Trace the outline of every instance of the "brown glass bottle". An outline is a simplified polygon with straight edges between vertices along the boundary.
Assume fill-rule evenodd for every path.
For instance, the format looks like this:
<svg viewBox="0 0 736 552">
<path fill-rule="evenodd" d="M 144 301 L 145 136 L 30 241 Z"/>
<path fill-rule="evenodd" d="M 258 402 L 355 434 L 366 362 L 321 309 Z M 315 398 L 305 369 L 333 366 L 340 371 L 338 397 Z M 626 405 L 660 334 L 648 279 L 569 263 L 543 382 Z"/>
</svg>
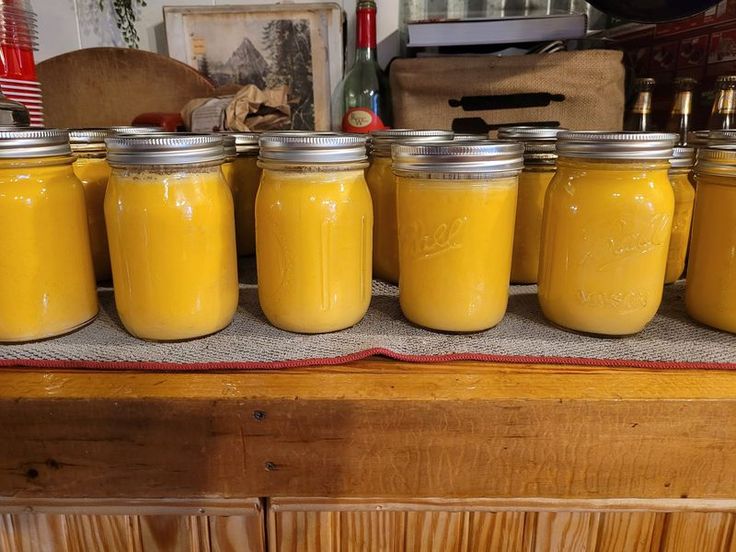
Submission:
<svg viewBox="0 0 736 552">
<path fill-rule="evenodd" d="M 674 100 L 669 120 L 666 129 L 669 132 L 677 133 L 680 137 L 677 145 L 686 146 L 688 141 L 688 134 L 690 130 L 692 112 L 694 97 L 694 91 L 697 85 L 697 81 L 689 77 L 681 77 L 674 80 Z"/>
<path fill-rule="evenodd" d="M 716 82 L 716 93 L 708 125 L 709 130 L 731 129 L 736 128 L 736 75 L 721 75 Z"/>
<path fill-rule="evenodd" d="M 634 84 L 636 95 L 634 102 L 626 118 L 624 125 L 624 130 L 631 131 L 649 131 L 654 130 L 652 111 L 652 105 L 653 93 L 656 82 L 654 78 L 637 78 Z"/>
</svg>

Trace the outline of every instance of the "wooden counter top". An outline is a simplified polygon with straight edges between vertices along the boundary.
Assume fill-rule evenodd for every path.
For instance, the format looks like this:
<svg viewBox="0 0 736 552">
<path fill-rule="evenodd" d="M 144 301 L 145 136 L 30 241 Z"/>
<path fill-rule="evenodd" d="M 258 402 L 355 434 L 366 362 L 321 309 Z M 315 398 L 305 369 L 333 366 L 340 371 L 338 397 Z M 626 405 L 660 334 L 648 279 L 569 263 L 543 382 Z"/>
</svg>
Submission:
<svg viewBox="0 0 736 552">
<path fill-rule="evenodd" d="M 658 499 L 733 499 L 736 489 L 736 371 L 658 371 L 530 365 L 508 365 L 465 362 L 450 365 L 406 364 L 380 359 L 371 359 L 342 366 L 266 372 L 195 373 L 56 371 L 20 368 L 0 371 L 0 495 L 20 498 L 129 497 L 149 498 L 238 497 L 433 497 L 558 498 L 603 500 L 615 498 Z"/>
</svg>

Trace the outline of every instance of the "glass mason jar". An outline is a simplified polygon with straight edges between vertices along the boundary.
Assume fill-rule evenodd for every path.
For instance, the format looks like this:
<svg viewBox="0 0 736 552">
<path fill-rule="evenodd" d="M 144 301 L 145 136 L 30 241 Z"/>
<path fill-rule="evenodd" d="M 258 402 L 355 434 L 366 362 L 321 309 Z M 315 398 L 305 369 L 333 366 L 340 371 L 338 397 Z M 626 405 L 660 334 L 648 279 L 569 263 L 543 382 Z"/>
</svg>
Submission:
<svg viewBox="0 0 736 552">
<path fill-rule="evenodd" d="M 471 332 L 484 330 L 494 326 L 503 318 L 507 307 L 518 177 L 523 165 L 523 148 L 519 143 L 479 141 L 475 142 L 446 142 L 430 144 L 394 144 L 393 149 L 393 169 L 396 176 L 400 274 L 399 287 L 401 309 L 408 320 L 418 325 L 437 330 L 455 332 Z"/>
<path fill-rule="evenodd" d="M 233 132 L 227 131 L 235 140 L 236 155 L 232 161 L 229 178 L 234 191 L 236 228 L 237 253 L 242 256 L 255 254 L 255 200 L 260 181 L 261 171 L 257 163 L 259 149 L 258 144 L 259 133 L 250 132 Z"/>
<path fill-rule="evenodd" d="M 373 271 L 375 276 L 391 283 L 398 283 L 399 275 L 398 244 L 396 216 L 396 187 L 391 164 L 391 145 L 400 141 L 409 140 L 413 142 L 433 142 L 453 139 L 453 132 L 438 130 L 416 130 L 395 129 L 391 130 L 374 131 L 371 135 L 369 167 L 365 174 L 373 204 L 374 221 L 373 230 Z"/>
<path fill-rule="evenodd" d="M 267 133 L 261 136 L 259 164 L 264 171 L 256 199 L 256 252 L 259 298 L 262 309 L 269 322 L 278 328 L 298 333 L 318 333 L 335 331 L 349 327 L 360 321 L 367 311 L 371 296 L 372 205 L 364 174 L 366 163 L 365 135 L 345 135 L 329 133 L 292 132 L 288 133 Z"/>
<path fill-rule="evenodd" d="M 695 168 L 697 187 L 688 264 L 685 301 L 687 313 L 697 321 L 721 330 L 736 333 L 736 145 L 701 148 Z"/>
<path fill-rule="evenodd" d="M 0 256 L 3 260 L 0 268 L 0 342 L 33 341 L 63 334 L 83 326 L 95 318 L 98 308 L 83 187 L 72 168 L 73 160 L 66 131 L 58 130 L 18 130 L 0 131 Z"/>
<path fill-rule="evenodd" d="M 123 324 L 131 334 L 142 339 L 164 341 L 189 339 L 214 333 L 230 324 L 237 307 L 239 291 L 232 196 L 223 177 L 220 166 L 225 156 L 220 136 L 163 134 L 152 136 L 118 136 L 107 139 L 108 158 L 112 171 L 105 200 L 105 209 L 117 310 Z"/>
<path fill-rule="evenodd" d="M 675 208 L 665 276 L 665 284 L 671 284 L 678 280 L 684 272 L 689 242 L 695 190 L 692 181 L 692 170 L 694 162 L 695 150 L 689 147 L 676 147 L 670 163 L 671 167 L 669 173 L 675 201 Z"/>
<path fill-rule="evenodd" d="M 558 134 L 565 129 L 553 128 L 519 127 L 505 127 L 498 130 L 498 139 L 521 142 L 525 146 L 524 167 L 519 178 L 518 194 L 511 273 L 511 282 L 518 284 L 537 284 L 543 210 L 547 188 L 556 171 L 556 139 Z"/>
<path fill-rule="evenodd" d="M 109 129 L 103 128 L 95 129 L 69 129 L 70 144 L 74 158 L 73 169 L 76 176 L 82 183 L 84 188 L 91 249 L 95 275 L 97 282 L 108 281 L 112 278 L 109 255 L 107 235 L 104 217 L 104 200 L 111 169 L 106 159 L 105 138 L 113 134 Z"/>
<path fill-rule="evenodd" d="M 234 163 L 237 156 L 235 141 L 235 137 L 229 134 L 223 133 L 218 135 L 222 137 L 225 159 L 221 166 L 224 178 L 233 195 L 234 201 L 238 194 L 238 184 L 234 177 Z"/>
<path fill-rule="evenodd" d="M 549 187 L 545 201 L 539 276 L 539 301 L 545 316 L 556 325 L 581 332 L 613 336 L 634 334 L 643 329 L 656 313 L 661 301 L 674 209 L 674 196 L 668 175 L 669 161 L 677 135 L 664 133 L 612 132 L 565 132 L 558 136 L 558 170 Z"/>
</svg>

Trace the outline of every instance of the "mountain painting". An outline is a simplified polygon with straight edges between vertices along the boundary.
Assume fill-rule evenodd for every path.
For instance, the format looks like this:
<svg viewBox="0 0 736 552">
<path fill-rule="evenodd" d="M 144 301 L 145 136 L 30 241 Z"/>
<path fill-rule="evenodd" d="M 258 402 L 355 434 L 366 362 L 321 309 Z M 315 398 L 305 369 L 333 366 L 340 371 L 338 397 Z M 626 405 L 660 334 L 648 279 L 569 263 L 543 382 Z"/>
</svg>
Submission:
<svg viewBox="0 0 736 552">
<path fill-rule="evenodd" d="M 252 84 L 262 89 L 286 85 L 292 112 L 291 128 L 300 130 L 329 129 L 329 102 L 333 81 L 333 60 L 329 59 L 327 17 L 313 8 L 324 4 L 296 5 L 287 6 L 263 6 L 212 8 L 166 8 L 167 36 L 171 31 L 168 10 L 180 12 L 181 22 L 177 22 L 176 30 L 184 36 L 185 61 L 211 79 L 216 85 L 237 84 L 241 85 Z M 177 44 L 174 37 L 168 36 L 170 51 L 175 58 Z M 342 60 L 341 55 L 339 60 L 341 70 Z M 328 9 L 334 10 L 334 3 Z"/>
</svg>

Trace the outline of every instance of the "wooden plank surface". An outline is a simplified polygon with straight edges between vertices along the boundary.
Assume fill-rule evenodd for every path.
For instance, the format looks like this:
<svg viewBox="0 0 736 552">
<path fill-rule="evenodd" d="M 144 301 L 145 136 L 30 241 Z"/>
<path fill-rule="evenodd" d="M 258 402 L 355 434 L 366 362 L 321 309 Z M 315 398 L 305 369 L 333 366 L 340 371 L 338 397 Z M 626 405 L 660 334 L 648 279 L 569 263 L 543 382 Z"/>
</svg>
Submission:
<svg viewBox="0 0 736 552">
<path fill-rule="evenodd" d="M 713 371 L 668 371 L 463 363 L 444 366 L 369 360 L 346 366 L 269 372 L 209 373 L 165 373 L 44 371 L 25 369 L 0 371 L 0 443 L 0 495 L 21 498 L 85 497 L 94 498 L 301 496 L 417 498 L 428 497 L 488 497 L 610 499 L 736 499 L 736 425 L 722 422 L 736 417 L 736 373 Z"/>
<path fill-rule="evenodd" d="M 148 502 L 149 513 L 158 507 L 160 513 L 137 515 L 131 513 L 105 514 L 96 513 L 95 505 L 89 501 L 85 506 L 79 503 L 74 507 L 57 505 L 54 513 L 0 513 L 0 552 L 162 552 L 175 551 L 206 552 L 265 552 L 265 518 L 259 501 L 240 501 L 230 506 L 228 515 L 190 515 L 187 506 L 180 510 L 163 501 L 160 505 Z M 120 511 L 129 511 L 130 506 L 121 504 Z"/>
</svg>

